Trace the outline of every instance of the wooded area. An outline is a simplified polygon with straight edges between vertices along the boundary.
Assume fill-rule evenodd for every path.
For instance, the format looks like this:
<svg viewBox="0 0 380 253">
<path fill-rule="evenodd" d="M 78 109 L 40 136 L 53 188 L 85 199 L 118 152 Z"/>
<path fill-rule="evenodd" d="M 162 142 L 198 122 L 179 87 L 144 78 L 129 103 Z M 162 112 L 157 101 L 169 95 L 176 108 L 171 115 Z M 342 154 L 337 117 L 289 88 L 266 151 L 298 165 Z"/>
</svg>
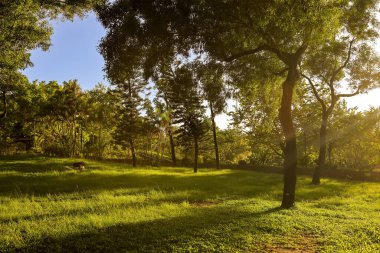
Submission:
<svg viewBox="0 0 380 253">
<path fill-rule="evenodd" d="M 309 181 L 314 185 L 320 185 L 324 176 L 337 175 L 347 179 L 347 171 L 372 175 L 380 172 L 380 107 L 362 111 L 347 106 L 346 100 L 358 95 L 369 93 L 380 87 L 379 24 L 379 0 L 337 0 L 331 1 L 309 0 L 270 1 L 228 0 L 224 1 L 212 0 L 155 0 L 149 1 L 127 0 L 82 0 L 78 1 L 22 0 L 0 0 L 0 127 L 0 153 L 4 157 L 21 153 L 36 154 L 47 157 L 99 160 L 130 163 L 133 167 L 146 166 L 167 166 L 192 167 L 195 174 L 203 167 L 219 169 L 227 168 L 254 169 L 265 172 L 266 168 L 282 167 L 283 187 L 281 207 L 285 209 L 295 207 L 297 171 L 313 171 Z M 106 34 L 99 43 L 98 49 L 105 61 L 104 71 L 110 85 L 94 84 L 92 89 L 83 89 L 75 77 L 65 82 L 28 80 L 21 70 L 33 65 L 30 58 L 32 49 L 48 50 L 53 32 L 50 21 L 58 18 L 70 21 L 76 16 L 83 17 L 90 11 L 95 12 L 99 21 L 106 30 Z M 227 114 L 232 119 L 227 129 L 219 129 L 214 118 Z"/>
</svg>

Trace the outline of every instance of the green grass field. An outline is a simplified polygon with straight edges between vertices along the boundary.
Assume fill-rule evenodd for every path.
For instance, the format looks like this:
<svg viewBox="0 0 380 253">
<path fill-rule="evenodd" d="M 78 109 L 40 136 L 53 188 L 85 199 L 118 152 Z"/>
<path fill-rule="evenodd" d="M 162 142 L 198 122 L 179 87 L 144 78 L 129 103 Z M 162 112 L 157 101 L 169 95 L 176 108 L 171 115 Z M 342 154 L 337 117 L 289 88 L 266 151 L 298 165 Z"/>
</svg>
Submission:
<svg viewBox="0 0 380 253">
<path fill-rule="evenodd" d="M 46 158 L 31 156 L 1 158 L 0 165 L 0 252 L 380 252 L 380 183 L 366 183 L 331 180 L 324 180 L 322 186 L 314 186 L 309 183 L 309 178 L 299 178 L 297 192 L 297 206 L 290 210 L 279 210 L 282 187 L 282 176 L 244 171 L 200 169 L 199 174 L 194 174 L 190 168 L 160 168 L 146 167 L 134 169 L 124 164 L 106 163 L 87 161 L 88 169 L 81 173 L 64 168 L 75 160 Z"/>
</svg>

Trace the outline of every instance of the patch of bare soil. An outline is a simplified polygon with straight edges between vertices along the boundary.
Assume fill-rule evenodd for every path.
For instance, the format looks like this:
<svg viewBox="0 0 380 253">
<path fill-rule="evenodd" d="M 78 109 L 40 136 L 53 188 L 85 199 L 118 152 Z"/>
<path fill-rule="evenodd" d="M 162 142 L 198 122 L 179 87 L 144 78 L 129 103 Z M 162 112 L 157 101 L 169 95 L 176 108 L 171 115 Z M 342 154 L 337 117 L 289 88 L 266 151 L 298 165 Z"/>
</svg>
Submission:
<svg viewBox="0 0 380 253">
<path fill-rule="evenodd" d="M 292 245 L 293 246 L 285 246 L 277 244 L 273 245 L 267 245 L 265 248 L 265 252 L 278 253 L 314 253 L 319 252 L 319 246 L 316 237 L 311 235 L 305 235 L 297 237 L 290 241 Z"/>
</svg>

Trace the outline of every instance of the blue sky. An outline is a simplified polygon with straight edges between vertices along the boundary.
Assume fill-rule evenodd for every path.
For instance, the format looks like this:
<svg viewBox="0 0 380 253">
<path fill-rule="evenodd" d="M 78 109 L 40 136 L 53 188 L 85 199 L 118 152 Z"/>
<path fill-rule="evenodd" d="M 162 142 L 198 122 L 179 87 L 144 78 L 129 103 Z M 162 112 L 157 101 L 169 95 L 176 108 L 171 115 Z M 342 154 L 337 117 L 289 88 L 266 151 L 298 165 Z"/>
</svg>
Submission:
<svg viewBox="0 0 380 253">
<path fill-rule="evenodd" d="M 31 58 L 34 66 L 24 70 L 30 81 L 36 80 L 45 81 L 55 80 L 60 83 L 72 79 L 78 79 L 83 89 L 90 89 L 100 82 L 107 83 L 104 78 L 104 74 L 102 70 L 104 63 L 102 56 L 97 51 L 97 47 L 101 38 L 105 35 L 105 31 L 100 23 L 96 19 L 95 15 L 92 13 L 83 19 L 75 18 L 74 22 L 55 20 L 51 22 L 54 29 L 54 33 L 51 39 L 52 44 L 49 50 L 45 52 L 39 49 L 32 51 Z"/>
</svg>

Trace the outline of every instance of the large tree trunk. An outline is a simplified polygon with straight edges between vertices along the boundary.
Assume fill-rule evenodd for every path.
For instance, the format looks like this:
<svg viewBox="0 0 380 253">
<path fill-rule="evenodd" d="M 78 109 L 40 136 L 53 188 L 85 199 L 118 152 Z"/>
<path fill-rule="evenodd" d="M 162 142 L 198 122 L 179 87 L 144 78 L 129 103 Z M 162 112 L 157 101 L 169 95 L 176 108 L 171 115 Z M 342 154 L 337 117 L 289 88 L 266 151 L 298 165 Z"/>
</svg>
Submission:
<svg viewBox="0 0 380 253">
<path fill-rule="evenodd" d="M 2 96 L 3 107 L 3 111 L 0 115 L 0 119 L 2 119 L 6 117 L 7 113 L 7 104 L 6 93 L 4 90 Z"/>
<path fill-rule="evenodd" d="M 174 166 L 175 164 L 176 166 L 176 161 L 175 146 L 173 136 L 172 127 L 170 123 L 169 125 L 169 129 L 168 131 L 170 143 L 171 155 L 172 161 Z"/>
<path fill-rule="evenodd" d="M 136 157 L 134 144 L 133 140 L 130 140 L 130 146 L 132 157 L 132 161 L 133 167 L 136 167 Z"/>
<path fill-rule="evenodd" d="M 194 137 L 194 173 L 197 173 L 198 169 L 198 155 L 199 151 L 198 142 L 198 138 L 196 137 Z"/>
<path fill-rule="evenodd" d="M 314 172 L 312 182 L 313 184 L 318 185 L 320 184 L 320 178 L 321 170 L 323 170 L 325 166 L 326 161 L 327 143 L 327 129 L 328 113 L 324 111 L 322 114 L 322 121 L 320 129 L 320 133 L 319 140 L 320 138 L 319 149 L 319 153 L 317 165 Z"/>
<path fill-rule="evenodd" d="M 285 138 L 284 161 L 283 168 L 284 166 L 284 182 L 282 206 L 284 208 L 289 208 L 294 206 L 295 200 L 296 175 L 297 159 L 296 135 L 293 123 L 292 112 L 292 103 L 293 93 L 294 87 L 299 77 L 299 75 L 296 64 L 291 64 L 289 67 L 288 74 L 286 79 L 282 85 L 282 96 L 281 105 L 280 109 L 279 114 L 281 125 Z"/>
<path fill-rule="evenodd" d="M 220 169 L 219 150 L 218 147 L 217 135 L 216 131 L 215 116 L 213 109 L 213 107 L 211 103 L 210 102 L 211 119 L 212 123 L 212 127 L 213 137 L 215 153 L 216 167 L 218 169 Z"/>
</svg>

